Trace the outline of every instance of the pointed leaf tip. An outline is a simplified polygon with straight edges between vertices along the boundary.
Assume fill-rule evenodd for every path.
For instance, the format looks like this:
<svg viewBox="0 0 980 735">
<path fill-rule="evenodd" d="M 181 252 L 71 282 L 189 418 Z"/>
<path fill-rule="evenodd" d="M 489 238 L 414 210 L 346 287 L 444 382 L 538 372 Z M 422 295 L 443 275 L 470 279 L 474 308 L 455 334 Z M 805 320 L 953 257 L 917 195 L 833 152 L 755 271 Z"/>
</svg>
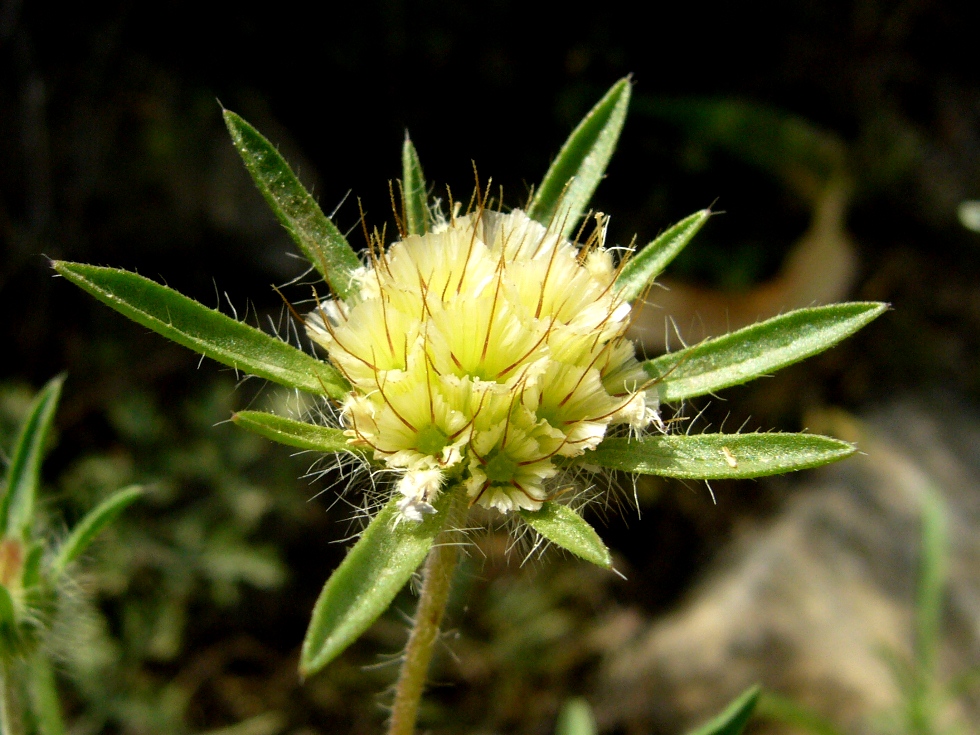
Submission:
<svg viewBox="0 0 980 735">
<path fill-rule="evenodd" d="M 745 728 L 759 700 L 761 689 L 757 684 L 746 690 L 728 705 L 721 713 L 704 725 L 689 733 L 689 735 L 740 735 Z"/>
<path fill-rule="evenodd" d="M 609 550 L 591 525 L 570 507 L 556 502 L 545 502 L 539 511 L 520 510 L 520 515 L 531 527 L 547 540 L 587 561 L 607 569 L 612 567 L 612 558 Z"/>
<path fill-rule="evenodd" d="M 851 302 L 796 310 L 739 330 L 645 362 L 644 367 L 650 376 L 658 381 L 660 399 L 666 403 L 704 395 L 760 377 L 824 351 L 861 329 L 886 311 L 887 304 L 875 302 Z"/>
<path fill-rule="evenodd" d="M 428 231 L 429 219 L 426 197 L 426 183 L 418 154 L 406 130 L 402 153 L 402 188 L 404 224 L 408 234 L 424 235 Z"/>
<path fill-rule="evenodd" d="M 624 266 L 616 282 L 620 297 L 630 302 L 638 298 L 675 257 L 681 252 L 713 214 L 709 209 L 703 209 L 687 217 L 669 228 L 654 240 L 632 256 Z"/>
<path fill-rule="evenodd" d="M 233 414 L 232 421 L 239 426 L 272 440 L 289 446 L 328 453 L 357 451 L 350 446 L 342 430 L 295 420 L 260 411 L 241 411 Z"/>
<path fill-rule="evenodd" d="M 344 397 L 349 389 L 346 381 L 332 366 L 309 355 L 281 340 L 205 306 L 169 288 L 137 274 L 122 270 L 55 260 L 52 265 L 58 273 L 96 298 L 136 322 L 180 344 L 230 367 L 294 388 L 339 399 Z"/>
<path fill-rule="evenodd" d="M 6 479 L 6 491 L 0 503 L 0 534 L 11 537 L 24 538 L 32 525 L 35 500 L 40 480 L 40 472 L 47 440 L 54 418 L 62 387 L 66 376 L 62 374 L 49 381 L 35 396 L 15 444 Z"/>
<path fill-rule="evenodd" d="M 61 575 L 69 564 L 80 556 L 94 540 L 98 534 L 110 524 L 130 505 L 143 495 L 143 489 L 138 486 L 130 486 L 115 493 L 86 514 L 65 540 L 58 551 L 51 566 L 55 578 Z"/>
<path fill-rule="evenodd" d="M 598 727 L 592 709 L 585 698 L 576 697 L 564 702 L 559 712 L 555 728 L 555 735 L 598 735 Z"/>
<path fill-rule="evenodd" d="M 809 434 L 779 433 L 720 434 L 649 436 L 638 439 L 610 438 L 580 458 L 584 462 L 622 471 L 685 479 L 748 479 L 817 467 L 846 458 L 857 451 L 852 444 L 829 437 Z"/>
<path fill-rule="evenodd" d="M 555 224 L 561 228 L 562 235 L 566 237 L 573 233 L 594 192 L 604 175 L 622 129 L 630 100 L 632 83 L 630 77 L 625 77 L 616 83 L 582 120 L 566 141 L 536 190 L 527 212 L 530 217 L 547 226 Z"/>
<path fill-rule="evenodd" d="M 352 273 L 362 264 L 342 233 L 323 213 L 316 201 L 303 186 L 280 153 L 267 139 L 245 120 L 230 110 L 223 110 L 223 117 L 235 147 L 258 188 L 274 213 L 304 255 L 327 282 L 333 292 L 343 299 L 352 293 Z"/>
</svg>

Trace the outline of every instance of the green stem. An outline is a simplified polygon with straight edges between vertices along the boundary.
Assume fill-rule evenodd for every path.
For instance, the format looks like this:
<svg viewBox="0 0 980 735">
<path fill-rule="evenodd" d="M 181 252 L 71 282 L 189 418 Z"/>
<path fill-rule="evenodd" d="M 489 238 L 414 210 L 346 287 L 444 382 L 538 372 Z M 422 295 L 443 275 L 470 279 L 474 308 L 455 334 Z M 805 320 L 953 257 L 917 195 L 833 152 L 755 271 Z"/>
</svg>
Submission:
<svg viewBox="0 0 980 735">
<path fill-rule="evenodd" d="M 0 659 L 0 732 L 4 735 L 23 735 L 24 731 L 20 708 L 19 687 L 12 670 L 12 661 Z"/>
<path fill-rule="evenodd" d="M 393 707 L 387 735 L 413 735 L 420 702 L 425 685 L 428 670 L 447 603 L 458 556 L 459 526 L 461 520 L 465 518 L 465 496 L 458 487 L 451 491 L 458 495 L 448 509 L 449 516 L 446 528 L 438 537 L 425 562 L 423 584 L 413 625 L 397 681 Z"/>
</svg>

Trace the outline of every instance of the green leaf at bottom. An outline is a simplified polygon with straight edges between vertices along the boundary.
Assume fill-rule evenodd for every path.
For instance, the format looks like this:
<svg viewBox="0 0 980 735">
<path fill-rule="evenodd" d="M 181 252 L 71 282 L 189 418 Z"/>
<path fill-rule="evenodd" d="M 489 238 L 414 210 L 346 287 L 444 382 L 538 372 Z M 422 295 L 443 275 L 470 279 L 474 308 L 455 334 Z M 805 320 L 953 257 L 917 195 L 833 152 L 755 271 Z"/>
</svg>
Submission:
<svg viewBox="0 0 980 735">
<path fill-rule="evenodd" d="M 757 684 L 744 692 L 729 704 L 723 712 L 704 725 L 690 732 L 689 735 L 739 735 L 744 729 L 758 701 L 761 690 Z"/>
<path fill-rule="evenodd" d="M 610 438 L 580 458 L 585 463 L 631 472 L 686 479 L 740 479 L 766 476 L 820 466 L 849 456 L 857 450 L 847 442 L 819 435 L 787 433 L 750 433 L 746 434 L 712 434 L 644 437 L 640 439 Z"/>
<path fill-rule="evenodd" d="M 317 672 L 346 649 L 381 615 L 425 558 L 446 521 L 452 493 L 459 489 L 449 489 L 434 504 L 437 512 L 419 523 L 407 519 L 395 524 L 398 515 L 397 500 L 390 501 L 371 522 L 344 560 L 327 581 L 316 603 L 302 648 L 300 664 L 300 675 L 308 676 Z"/>
<path fill-rule="evenodd" d="M 608 569 L 612 564 L 610 552 L 596 532 L 582 517 L 568 506 L 553 502 L 545 502 L 539 511 L 520 510 L 520 514 L 525 521 L 544 538 L 589 562 Z"/>
</svg>

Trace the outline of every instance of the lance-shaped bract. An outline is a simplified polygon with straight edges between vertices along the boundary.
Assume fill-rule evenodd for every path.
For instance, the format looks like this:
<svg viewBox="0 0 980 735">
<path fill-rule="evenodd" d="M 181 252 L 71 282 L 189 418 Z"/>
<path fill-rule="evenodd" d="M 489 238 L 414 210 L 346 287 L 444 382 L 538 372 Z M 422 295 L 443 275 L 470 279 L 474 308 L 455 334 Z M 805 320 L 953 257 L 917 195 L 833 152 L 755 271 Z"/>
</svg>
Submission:
<svg viewBox="0 0 980 735">
<path fill-rule="evenodd" d="M 395 501 L 390 501 L 374 518 L 341 564 L 333 573 L 318 598 L 302 647 L 300 670 L 304 676 L 315 673 L 341 653 L 381 615 L 425 558 L 446 519 L 445 513 L 436 513 L 419 523 L 397 523 L 399 510 Z M 452 496 L 448 492 L 436 504 L 437 510 L 445 510 Z"/>
<path fill-rule="evenodd" d="M 586 116 L 571 134 L 536 190 L 528 211 L 530 217 L 545 225 L 556 223 L 563 237 L 574 232 L 582 215 L 604 175 L 624 124 L 631 94 L 631 80 L 625 78 L 617 82 Z"/>
<path fill-rule="evenodd" d="M 302 252 L 327 282 L 334 293 L 343 299 L 349 295 L 351 286 L 351 275 L 360 265 L 358 258 L 339 229 L 324 215 L 316 201 L 301 184 L 284 159 L 270 142 L 249 124 L 233 112 L 224 110 L 224 119 L 235 146 L 258 188 L 279 220 Z"/>
<path fill-rule="evenodd" d="M 873 302 L 852 302 L 797 310 L 739 330 L 645 362 L 644 366 L 651 377 L 658 382 L 660 399 L 665 402 L 674 402 L 708 394 L 761 377 L 826 350 L 865 326 L 887 310 L 887 306 Z"/>
<path fill-rule="evenodd" d="M 137 274 L 117 269 L 54 260 L 51 265 L 57 272 L 122 314 L 176 342 L 226 365 L 275 382 L 312 393 L 338 398 L 346 395 L 347 383 L 334 368 L 312 357 L 283 341 L 207 307 L 169 288 Z"/>
</svg>

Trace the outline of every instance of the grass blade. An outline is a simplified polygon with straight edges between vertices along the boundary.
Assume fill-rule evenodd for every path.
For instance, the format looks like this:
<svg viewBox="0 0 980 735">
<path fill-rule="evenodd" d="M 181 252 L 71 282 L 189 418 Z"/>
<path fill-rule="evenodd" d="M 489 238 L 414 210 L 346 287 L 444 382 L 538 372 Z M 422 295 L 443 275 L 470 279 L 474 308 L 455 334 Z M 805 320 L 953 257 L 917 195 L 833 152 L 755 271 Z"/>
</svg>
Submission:
<svg viewBox="0 0 980 735">
<path fill-rule="evenodd" d="M 744 479 L 778 474 L 820 466 L 848 457 L 857 450 L 849 443 L 821 435 L 786 433 L 751 433 L 747 434 L 713 434 L 666 436 L 650 436 L 639 439 L 608 438 L 594 450 L 583 455 L 581 459 L 586 463 L 629 472 L 687 479 Z"/>
<path fill-rule="evenodd" d="M 760 696 L 760 688 L 756 685 L 745 691 L 729 704 L 723 712 L 704 725 L 692 731 L 689 735 L 738 735 L 743 731 L 751 716 Z"/>
<path fill-rule="evenodd" d="M 65 376 L 58 376 L 47 383 L 34 399 L 16 442 L 6 479 L 6 490 L 0 504 L 0 534 L 6 537 L 25 540 L 33 522 L 34 504 L 40 480 L 40 470 L 47 439 L 54 417 Z"/>
<path fill-rule="evenodd" d="M 312 357 L 283 341 L 207 307 L 165 286 L 133 273 L 121 270 L 55 260 L 52 265 L 57 272 L 103 302 L 134 321 L 180 344 L 226 365 L 286 386 L 339 399 L 346 395 L 349 386 L 333 367 Z"/>
<path fill-rule="evenodd" d="M 641 295 L 648 286 L 684 248 L 707 221 L 711 214 L 710 210 L 704 209 L 691 215 L 672 226 L 650 243 L 640 250 L 626 263 L 617 279 L 616 285 L 622 298 L 631 302 Z"/>
<path fill-rule="evenodd" d="M 545 502 L 537 512 L 521 510 L 520 514 L 525 521 L 544 538 L 587 561 L 607 569 L 611 567 L 612 563 L 610 552 L 592 526 L 585 521 L 580 515 L 568 506 L 553 502 Z"/>
<path fill-rule="evenodd" d="M 323 213 L 317 203 L 303 186 L 274 146 L 252 126 L 235 113 L 225 110 L 223 115 L 234 144 L 260 192 L 304 255 L 327 282 L 334 293 L 342 299 L 352 293 L 351 273 L 362 265 L 342 233 Z"/>
<path fill-rule="evenodd" d="M 831 722 L 814 711 L 787 697 L 768 691 L 764 691 L 760 699 L 756 711 L 758 718 L 770 720 L 786 725 L 797 731 L 811 735 L 844 735 Z"/>
<path fill-rule="evenodd" d="M 565 237 L 574 231 L 605 171 L 622 129 L 631 95 L 631 82 L 629 78 L 623 78 L 613 86 L 583 119 L 568 138 L 537 189 L 528 210 L 529 217 L 547 226 L 553 222 L 560 226 Z"/>
<path fill-rule="evenodd" d="M 920 559 L 916 593 L 914 650 L 915 654 L 915 686 L 909 709 L 922 723 L 931 724 L 935 715 L 933 699 L 935 692 L 931 691 L 939 679 L 938 655 L 942 637 L 943 610 L 949 562 L 949 549 L 947 513 L 940 491 L 926 480 L 921 489 L 922 522 Z"/>
<path fill-rule="evenodd" d="M 823 351 L 856 332 L 886 311 L 888 305 L 874 302 L 853 302 L 797 310 L 742 329 L 645 362 L 644 366 L 650 376 L 659 380 L 660 400 L 670 402 L 708 394 L 721 389 L 743 383 L 800 361 Z"/>
</svg>

